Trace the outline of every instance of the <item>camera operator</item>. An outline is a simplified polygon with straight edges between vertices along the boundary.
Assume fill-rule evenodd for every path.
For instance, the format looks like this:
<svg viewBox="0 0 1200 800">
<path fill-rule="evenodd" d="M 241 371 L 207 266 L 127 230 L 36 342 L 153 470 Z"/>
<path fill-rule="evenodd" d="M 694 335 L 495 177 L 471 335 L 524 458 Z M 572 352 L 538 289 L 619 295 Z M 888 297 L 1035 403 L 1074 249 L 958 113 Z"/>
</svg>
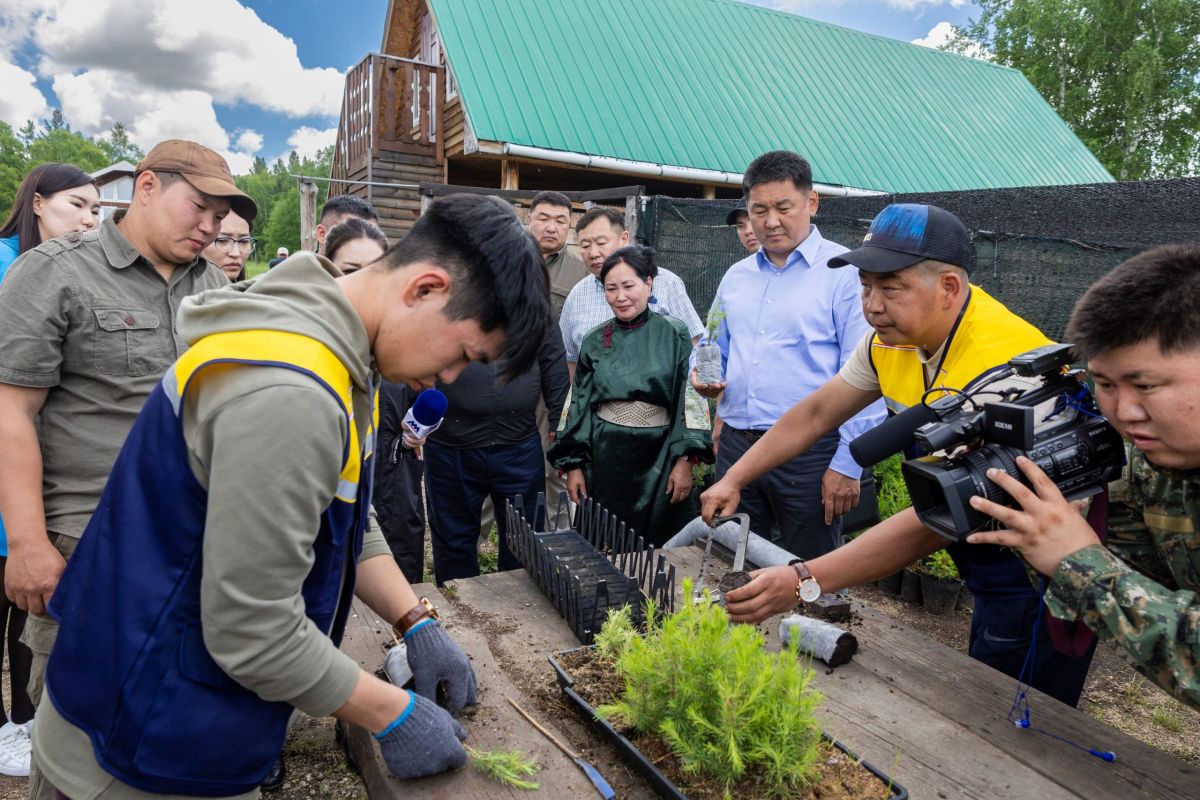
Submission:
<svg viewBox="0 0 1200 800">
<path fill-rule="evenodd" d="M 740 490 L 758 475 L 803 452 L 815 441 L 882 395 L 893 414 L 967 387 L 1005 365 L 1014 356 L 1050 342 L 1042 333 L 967 280 L 975 258 L 968 231 L 956 216 L 934 205 L 892 204 L 876 215 L 861 247 L 830 260 L 830 267 L 852 265 L 859 268 L 864 316 L 876 332 L 862 341 L 838 375 L 789 411 L 701 499 L 704 519 L 736 510 Z M 801 583 L 813 579 L 824 593 L 881 578 L 946 545 L 946 539 L 924 527 L 911 507 L 884 521 L 845 546 L 811 561 L 755 571 L 752 583 L 725 595 L 732 620 L 755 622 L 796 607 Z M 1039 600 L 1017 555 L 998 547 L 976 547 L 958 542 L 948 548 L 974 598 L 969 653 L 975 658 L 1015 678 L 1022 670 L 1040 608 Z M 1074 654 L 1059 653 L 1051 643 L 1046 625 L 1038 626 L 1037 660 L 1031 685 L 1069 705 L 1077 704 L 1096 641 L 1073 641 Z"/>
<path fill-rule="evenodd" d="M 1067 331 L 1077 357 L 1086 360 L 1101 411 L 1129 442 L 1129 461 L 1122 479 L 1111 484 L 1105 545 L 1043 471 L 1027 459 L 1017 460 L 1033 491 L 1010 476 L 987 475 L 1018 502 L 1021 508 L 1007 508 L 974 496 L 972 506 L 1005 524 L 1009 530 L 974 534 L 967 541 L 1016 547 L 1036 571 L 1050 577 L 1045 602 L 1055 618 L 1082 621 L 1103 639 L 1115 641 L 1140 673 L 1186 704 L 1200 707 L 1200 443 L 1200 245 L 1158 247 L 1128 260 L 1093 285 L 1075 306 Z"/>
</svg>

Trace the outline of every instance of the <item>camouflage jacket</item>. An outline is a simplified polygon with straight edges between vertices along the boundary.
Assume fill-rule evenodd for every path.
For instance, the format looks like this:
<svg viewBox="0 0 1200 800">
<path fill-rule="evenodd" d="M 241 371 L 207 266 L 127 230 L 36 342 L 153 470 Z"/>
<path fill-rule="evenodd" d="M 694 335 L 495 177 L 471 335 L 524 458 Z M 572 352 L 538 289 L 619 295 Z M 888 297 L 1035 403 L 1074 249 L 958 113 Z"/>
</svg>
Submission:
<svg viewBox="0 0 1200 800">
<path fill-rule="evenodd" d="M 1103 640 L 1114 640 L 1139 672 L 1183 702 L 1200 709 L 1200 470 L 1178 471 L 1159 469 L 1148 463 L 1142 452 L 1130 447 L 1129 462 L 1121 480 L 1111 483 L 1107 546 L 1095 545 L 1082 549 L 1062 561 L 1051 582 L 1045 601 L 1051 613 L 1064 620 L 1082 619 Z"/>
</svg>

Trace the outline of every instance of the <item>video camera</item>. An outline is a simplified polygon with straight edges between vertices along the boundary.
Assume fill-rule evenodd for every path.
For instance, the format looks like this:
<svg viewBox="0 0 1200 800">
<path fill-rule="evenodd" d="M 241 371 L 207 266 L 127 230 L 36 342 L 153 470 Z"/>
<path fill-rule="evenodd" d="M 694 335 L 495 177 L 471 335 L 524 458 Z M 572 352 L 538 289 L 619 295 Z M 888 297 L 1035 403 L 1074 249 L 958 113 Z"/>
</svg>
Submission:
<svg viewBox="0 0 1200 800">
<path fill-rule="evenodd" d="M 986 470 L 995 467 L 1029 485 L 1014 460 L 1023 454 L 1040 466 L 1069 501 L 1098 494 L 1108 482 L 1118 477 L 1125 460 L 1121 435 L 1101 415 L 1093 397 L 1077 371 L 1064 371 L 1070 362 L 1071 344 L 1046 345 L 1015 357 L 1004 367 L 962 392 L 953 392 L 928 404 L 921 402 L 853 441 L 850 448 L 858 463 L 867 467 L 912 444 L 924 453 L 946 452 L 947 456 L 928 455 L 903 462 L 901 470 L 915 509 L 924 525 L 948 539 L 959 540 L 995 521 L 968 505 L 971 496 L 980 495 L 1005 506 L 1016 507 L 1015 500 L 986 477 Z M 1040 379 L 1040 385 L 1030 388 L 988 388 L 1013 375 Z M 1035 420 L 1035 408 L 1052 400 L 1055 406 L 1039 420 Z M 994 395 L 1000 399 L 980 404 L 977 397 Z"/>
</svg>

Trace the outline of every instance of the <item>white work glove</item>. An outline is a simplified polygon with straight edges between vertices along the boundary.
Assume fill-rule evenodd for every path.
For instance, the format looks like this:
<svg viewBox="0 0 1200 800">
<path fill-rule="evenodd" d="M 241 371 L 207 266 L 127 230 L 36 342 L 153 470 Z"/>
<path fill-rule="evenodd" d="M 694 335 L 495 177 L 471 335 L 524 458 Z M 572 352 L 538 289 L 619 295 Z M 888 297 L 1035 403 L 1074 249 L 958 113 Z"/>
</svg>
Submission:
<svg viewBox="0 0 1200 800">
<path fill-rule="evenodd" d="M 408 661 L 406 645 L 402 641 L 387 651 L 384 663 L 384 671 L 393 685 L 400 687 L 406 686 L 413 678 L 413 672 Z"/>
</svg>

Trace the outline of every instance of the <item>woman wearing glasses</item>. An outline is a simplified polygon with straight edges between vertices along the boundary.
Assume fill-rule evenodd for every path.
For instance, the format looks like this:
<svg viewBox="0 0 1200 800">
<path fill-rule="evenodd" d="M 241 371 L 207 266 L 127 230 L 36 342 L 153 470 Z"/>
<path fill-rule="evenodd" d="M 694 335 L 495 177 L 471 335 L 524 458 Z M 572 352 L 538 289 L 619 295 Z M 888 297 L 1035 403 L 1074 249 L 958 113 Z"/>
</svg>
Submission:
<svg viewBox="0 0 1200 800">
<path fill-rule="evenodd" d="M 250 224 L 231 210 L 222 221 L 219 234 L 214 242 L 203 250 L 203 255 L 211 262 L 220 268 L 232 282 L 237 282 L 245 279 L 245 262 L 253 256 L 256 246 L 256 241 L 250 234 Z"/>
</svg>

